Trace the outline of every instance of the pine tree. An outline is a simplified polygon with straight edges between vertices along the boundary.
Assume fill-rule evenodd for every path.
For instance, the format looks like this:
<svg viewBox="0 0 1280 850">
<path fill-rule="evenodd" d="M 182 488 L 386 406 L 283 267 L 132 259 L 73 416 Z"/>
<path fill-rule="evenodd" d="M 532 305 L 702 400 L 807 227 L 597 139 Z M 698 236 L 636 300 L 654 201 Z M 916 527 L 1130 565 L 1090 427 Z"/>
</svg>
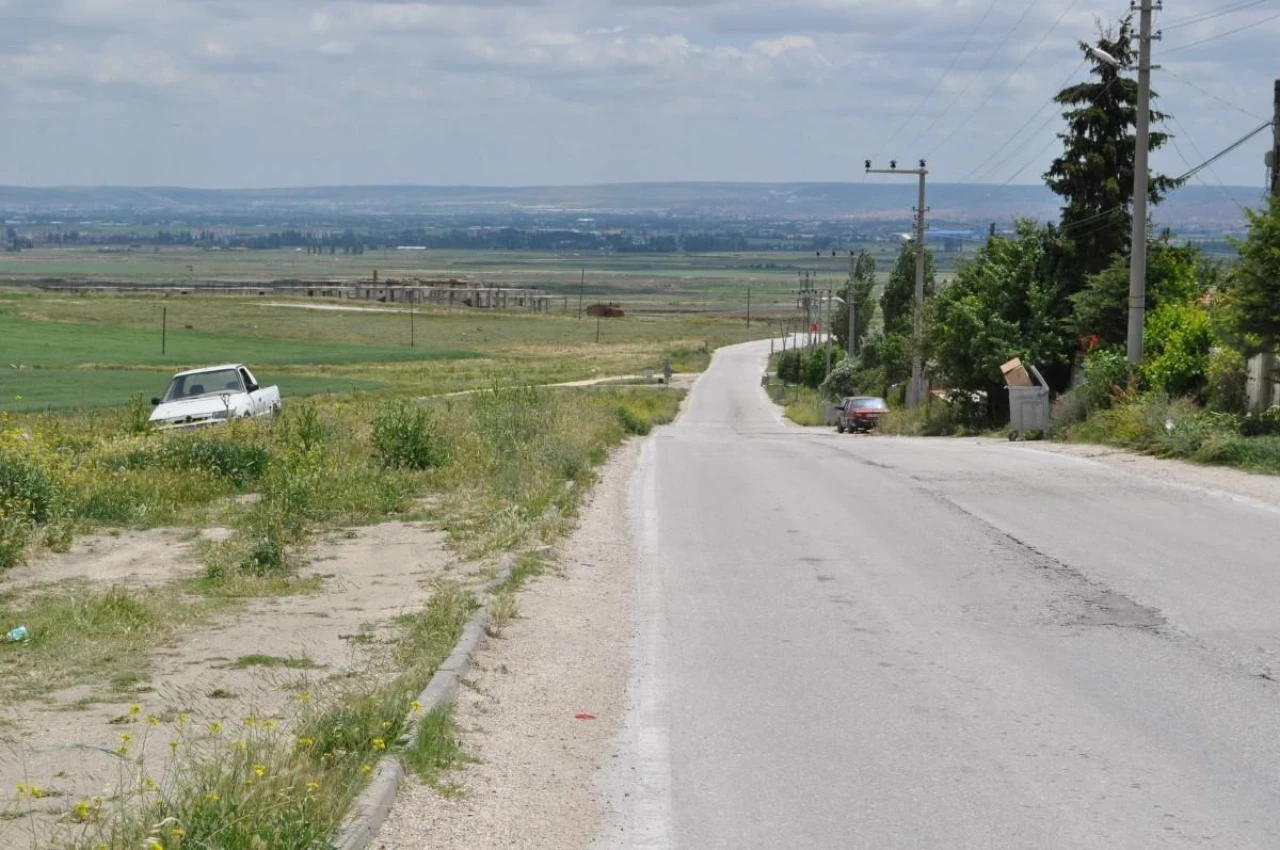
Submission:
<svg viewBox="0 0 1280 850">
<path fill-rule="evenodd" d="M 1062 209 L 1062 225 L 1066 236 L 1075 244 L 1075 256 L 1062 283 L 1069 293 L 1080 290 L 1087 276 L 1106 269 L 1115 255 L 1130 250 L 1138 90 L 1137 81 L 1129 74 L 1137 62 L 1132 14 L 1121 20 L 1117 28 L 1101 31 L 1095 47 L 1116 60 L 1119 66 L 1108 63 L 1080 44 L 1095 79 L 1067 87 L 1054 100 L 1063 107 L 1068 129 L 1059 135 L 1065 148 L 1044 176 L 1047 186 L 1066 201 Z M 1149 181 L 1149 200 L 1153 206 L 1180 183 L 1176 179 L 1156 174 Z M 1151 151 L 1161 148 L 1171 137 L 1153 129 L 1149 137 Z M 1152 109 L 1150 115 L 1152 128 L 1158 126 L 1167 116 Z"/>
</svg>

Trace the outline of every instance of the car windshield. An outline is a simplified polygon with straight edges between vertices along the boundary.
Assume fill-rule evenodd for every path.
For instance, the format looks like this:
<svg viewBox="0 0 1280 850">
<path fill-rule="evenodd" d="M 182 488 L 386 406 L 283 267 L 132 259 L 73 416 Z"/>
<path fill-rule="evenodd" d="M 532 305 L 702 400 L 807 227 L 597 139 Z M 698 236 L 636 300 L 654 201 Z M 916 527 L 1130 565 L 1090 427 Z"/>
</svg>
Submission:
<svg viewBox="0 0 1280 850">
<path fill-rule="evenodd" d="M 884 408 L 887 406 L 884 400 L 879 398 L 857 398 L 850 401 L 850 406 L 857 409 Z"/>
<path fill-rule="evenodd" d="M 163 398 L 165 402 L 231 392 L 239 393 L 244 391 L 243 384 L 237 369 L 221 369 L 202 372 L 178 375 L 173 378 Z"/>
</svg>

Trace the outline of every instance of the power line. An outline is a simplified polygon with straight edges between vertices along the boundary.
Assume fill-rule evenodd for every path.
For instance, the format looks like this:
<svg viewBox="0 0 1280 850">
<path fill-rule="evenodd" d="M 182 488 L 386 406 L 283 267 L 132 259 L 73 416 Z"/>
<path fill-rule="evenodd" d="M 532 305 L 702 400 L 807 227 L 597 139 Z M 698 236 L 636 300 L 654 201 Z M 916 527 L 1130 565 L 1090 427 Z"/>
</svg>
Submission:
<svg viewBox="0 0 1280 850">
<path fill-rule="evenodd" d="M 1248 1 L 1208 12 L 1190 16 L 1176 21 L 1163 27 L 1165 31 L 1172 30 L 1205 22 L 1216 18 L 1252 7 L 1268 1 L 1269 0 L 1246 0 Z"/>
<path fill-rule="evenodd" d="M 1045 154 L 1057 139 L 1056 134 L 1038 153 L 1005 181 L 1003 185 L 1008 185 Z M 1091 99 L 1090 104 L 1095 105 L 1110 89 L 1120 78 L 1115 76 L 1108 84 Z M 1028 141 L 1037 136 L 1058 116 L 1050 115 L 1032 135 L 1028 137 Z"/>
<path fill-rule="evenodd" d="M 1240 147 L 1260 133 L 1272 127 L 1273 122 L 1269 119 L 1229 146 L 1177 178 L 1175 179 L 1180 182 L 1196 175 L 1202 170 L 1208 168 L 1215 162 Z"/>
<path fill-rule="evenodd" d="M 968 125 L 975 115 L 984 108 L 994 95 L 1002 89 L 1021 69 L 1032 55 L 1036 54 L 1044 43 L 1077 4 L 1078 0 L 1071 1 L 1041 38 L 1031 49 L 1027 51 L 1019 62 L 999 84 L 990 90 L 986 97 L 938 143 L 925 153 L 926 158 L 930 156 L 953 138 L 960 129 Z"/>
<path fill-rule="evenodd" d="M 1267 17 L 1246 25 L 1193 42 L 1173 47 L 1162 52 L 1161 57 L 1198 46 L 1215 40 L 1242 32 L 1280 18 L 1280 13 L 1276 13 Z"/>
<path fill-rule="evenodd" d="M 1265 120 L 1262 116 L 1252 112 L 1229 101 L 1222 97 L 1207 90 L 1195 83 L 1179 75 L 1166 66 L 1162 66 L 1161 69 L 1175 79 L 1186 85 L 1219 102 L 1256 120 Z"/>
<path fill-rule="evenodd" d="M 1174 116 L 1170 115 L 1168 117 L 1182 136 L 1186 138 L 1196 155 L 1203 159 L 1204 155 L 1200 150 L 1191 136 Z M 1225 184 L 1212 168 L 1207 168 L 1210 174 L 1218 184 L 1220 190 L 1225 197 L 1233 203 L 1243 212 L 1245 207 L 1231 195 Z M 1176 136 L 1170 136 L 1169 139 L 1179 157 L 1190 170 L 1194 168 L 1185 156 L 1178 145 Z M 1209 184 L 1196 173 L 1196 179 L 1208 188 Z"/>
<path fill-rule="evenodd" d="M 938 116 L 906 146 L 908 149 L 913 147 L 933 129 L 951 110 L 967 92 L 974 82 L 987 68 L 1034 8 L 1039 4 L 1040 0 L 1032 0 L 1027 5 L 1022 14 L 1015 23 L 1006 33 L 1001 42 L 991 51 L 982 65 L 974 74 L 970 76 L 967 83 Z"/>
<path fill-rule="evenodd" d="M 959 50 L 953 57 L 947 67 L 935 82 L 933 86 L 911 114 L 885 141 L 881 148 L 872 159 L 877 159 L 898 137 L 905 128 L 914 120 L 961 58 L 968 48 L 997 4 L 1000 0 L 992 0 L 981 18 Z"/>
</svg>

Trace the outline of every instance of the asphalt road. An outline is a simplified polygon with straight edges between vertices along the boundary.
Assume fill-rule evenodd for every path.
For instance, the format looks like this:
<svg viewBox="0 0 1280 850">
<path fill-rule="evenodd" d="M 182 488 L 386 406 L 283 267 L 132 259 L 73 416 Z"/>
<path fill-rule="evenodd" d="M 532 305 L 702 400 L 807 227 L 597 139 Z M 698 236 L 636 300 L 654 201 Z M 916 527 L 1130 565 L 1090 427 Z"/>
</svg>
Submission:
<svg viewBox="0 0 1280 850">
<path fill-rule="evenodd" d="M 618 819 L 601 846 L 631 850 L 747 850 L 888 848 L 1280 848 L 1280 512 L 1247 500 L 1130 475 L 1102 464 L 995 441 L 908 440 L 799 429 L 783 422 L 758 385 L 768 344 L 725 348 L 695 387 L 683 418 L 648 442 L 632 486 L 632 521 L 640 558 L 634 674 L 626 736 L 608 784 Z"/>
</svg>

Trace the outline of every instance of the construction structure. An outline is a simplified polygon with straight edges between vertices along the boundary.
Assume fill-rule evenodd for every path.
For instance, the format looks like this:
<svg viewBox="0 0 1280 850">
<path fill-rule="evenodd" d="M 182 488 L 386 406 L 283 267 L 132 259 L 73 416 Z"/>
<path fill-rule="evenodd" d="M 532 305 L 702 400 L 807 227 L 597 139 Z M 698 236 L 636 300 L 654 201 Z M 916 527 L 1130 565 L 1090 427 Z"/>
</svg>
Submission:
<svg viewBox="0 0 1280 850">
<path fill-rule="evenodd" d="M 379 280 L 376 273 L 372 279 L 353 282 L 326 280 L 280 280 L 258 284 L 191 281 L 183 284 L 133 284 L 42 279 L 25 284 L 42 290 L 71 294 L 153 294 L 185 296 L 216 296 L 314 298 L 349 300 L 393 304 L 413 304 L 488 309 L 525 310 L 535 312 L 550 311 L 552 296 L 545 291 L 519 287 L 506 287 L 455 279 L 395 279 Z"/>
</svg>

